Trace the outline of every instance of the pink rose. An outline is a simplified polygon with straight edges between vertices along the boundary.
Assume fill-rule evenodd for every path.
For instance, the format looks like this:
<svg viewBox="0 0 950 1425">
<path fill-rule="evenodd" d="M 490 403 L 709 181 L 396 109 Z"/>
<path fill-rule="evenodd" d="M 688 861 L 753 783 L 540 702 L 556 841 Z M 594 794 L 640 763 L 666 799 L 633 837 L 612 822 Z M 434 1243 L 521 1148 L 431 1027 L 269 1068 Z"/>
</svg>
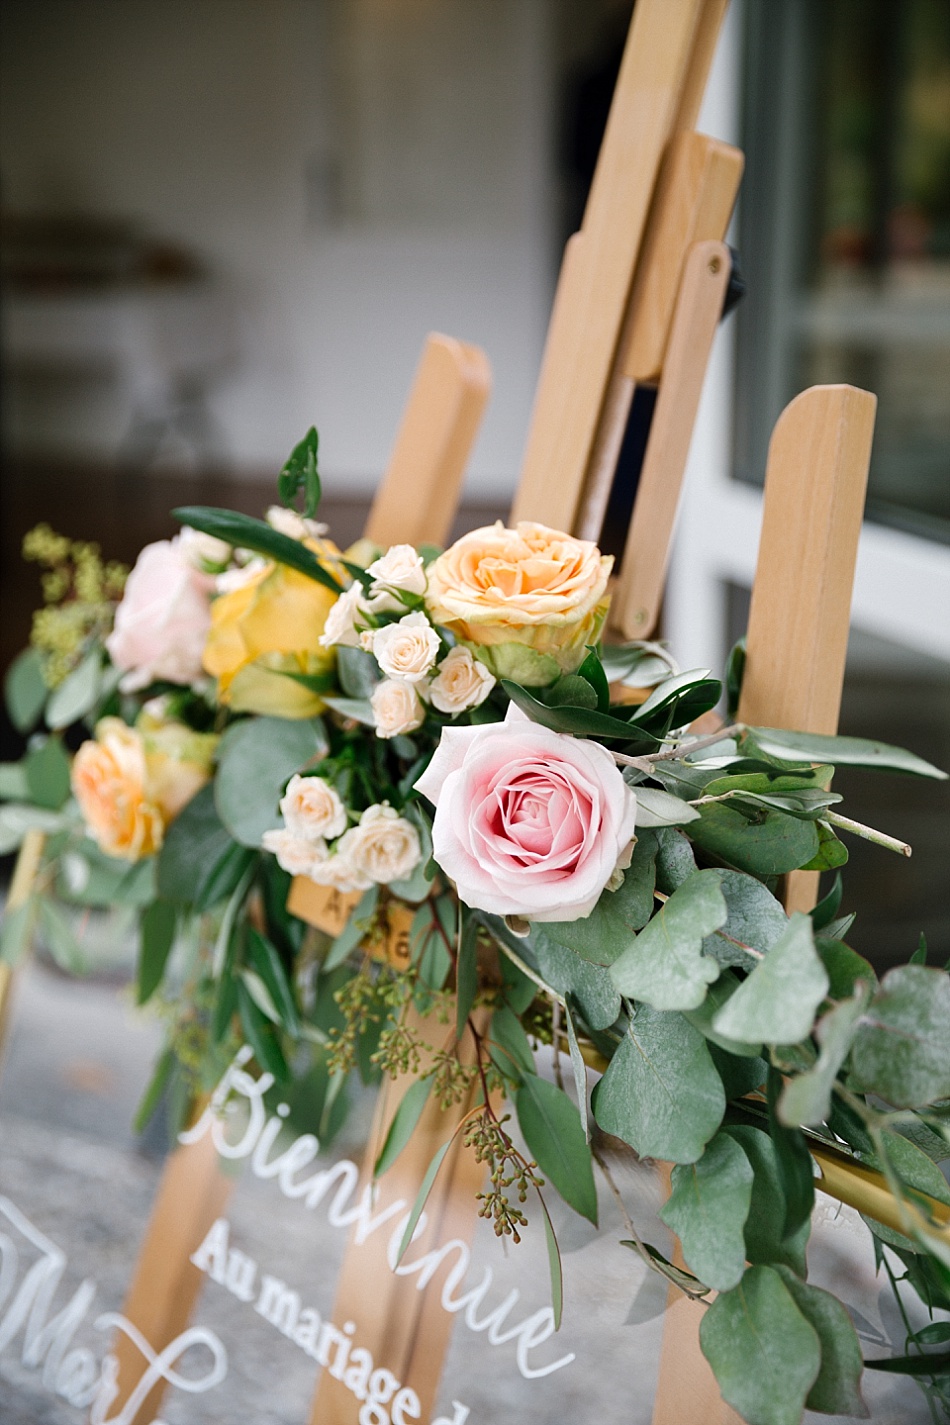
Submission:
<svg viewBox="0 0 950 1425">
<path fill-rule="evenodd" d="M 636 797 L 608 752 L 599 744 L 559 734 L 533 723 L 512 706 L 505 723 L 444 729 L 432 762 L 415 785 L 436 807 L 433 829 L 434 858 L 455 884 L 462 900 L 472 908 L 539 921 L 568 921 L 589 916 L 618 866 L 627 864 L 636 819 Z"/>
<path fill-rule="evenodd" d="M 153 543 L 143 548 L 127 581 L 106 646 L 113 663 L 127 674 L 120 685 L 125 692 L 135 691 L 158 679 L 187 685 L 202 677 L 202 656 L 210 624 L 209 603 L 215 580 L 195 567 L 179 538 Z"/>
</svg>

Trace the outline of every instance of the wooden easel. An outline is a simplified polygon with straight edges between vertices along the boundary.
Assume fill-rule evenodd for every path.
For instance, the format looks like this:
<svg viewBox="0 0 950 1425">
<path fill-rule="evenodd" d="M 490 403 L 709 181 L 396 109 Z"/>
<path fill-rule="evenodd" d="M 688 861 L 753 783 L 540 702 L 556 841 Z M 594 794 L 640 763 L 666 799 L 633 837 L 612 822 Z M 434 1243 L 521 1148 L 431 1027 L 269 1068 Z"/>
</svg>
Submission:
<svg viewBox="0 0 950 1425">
<path fill-rule="evenodd" d="M 443 543 L 448 534 L 467 462 L 490 391 L 491 375 L 487 358 L 480 348 L 434 333 L 427 339 L 395 445 L 367 522 L 366 536 L 382 545 L 401 541 Z M 193 1143 L 177 1147 L 169 1156 L 123 1310 L 156 1351 L 161 1351 L 187 1326 L 204 1277 L 189 1260 L 226 1204 L 235 1181 L 222 1172 L 209 1134 Z M 126 1402 L 142 1373 L 141 1355 L 124 1332 L 113 1345 L 119 1363 L 117 1409 Z M 165 1388 L 162 1382 L 144 1400 L 134 1416 L 136 1425 L 153 1420 Z"/>
</svg>

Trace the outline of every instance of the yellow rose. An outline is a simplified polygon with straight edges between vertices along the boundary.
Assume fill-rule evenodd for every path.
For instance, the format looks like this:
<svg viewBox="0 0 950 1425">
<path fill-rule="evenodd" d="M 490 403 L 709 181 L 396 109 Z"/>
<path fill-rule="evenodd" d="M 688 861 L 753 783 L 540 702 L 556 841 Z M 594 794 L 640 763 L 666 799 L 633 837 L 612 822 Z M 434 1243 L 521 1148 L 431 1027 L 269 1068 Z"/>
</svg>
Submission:
<svg viewBox="0 0 950 1425">
<path fill-rule="evenodd" d="M 495 676 L 537 686 L 554 681 L 561 673 L 574 671 L 584 659 L 586 645 L 597 642 L 608 608 L 607 584 L 613 561 L 593 545 L 532 522 L 520 522 L 514 531 L 499 523 L 464 535 L 429 567 L 426 605 L 433 621 L 452 631 L 461 642 L 472 648 Z"/>
<path fill-rule="evenodd" d="M 161 849 L 165 828 L 210 778 L 217 736 L 197 733 L 179 723 L 163 722 L 143 714 L 140 727 L 130 728 L 120 718 L 103 718 L 97 726 L 95 739 L 83 742 L 72 763 L 72 787 L 89 833 L 106 854 L 134 862 Z"/>
<path fill-rule="evenodd" d="M 72 769 L 72 787 L 89 833 L 106 854 L 131 861 L 136 861 L 158 850 L 163 840 L 164 822 L 160 808 L 148 797 L 146 756 L 141 736 L 117 718 L 105 718 L 96 728 L 96 739 L 83 742 L 74 759 Z"/>
<path fill-rule="evenodd" d="M 320 675 L 333 669 L 335 651 L 319 646 L 327 615 L 338 597 L 324 586 L 284 565 L 268 563 L 253 572 L 239 587 L 218 596 L 211 606 L 211 626 L 203 657 L 204 668 L 218 679 L 218 701 L 234 710 L 305 719 L 321 711 L 324 705 L 318 694 L 286 674 Z M 306 546 L 321 555 L 334 556 L 340 552 L 328 541 L 306 540 Z"/>
</svg>

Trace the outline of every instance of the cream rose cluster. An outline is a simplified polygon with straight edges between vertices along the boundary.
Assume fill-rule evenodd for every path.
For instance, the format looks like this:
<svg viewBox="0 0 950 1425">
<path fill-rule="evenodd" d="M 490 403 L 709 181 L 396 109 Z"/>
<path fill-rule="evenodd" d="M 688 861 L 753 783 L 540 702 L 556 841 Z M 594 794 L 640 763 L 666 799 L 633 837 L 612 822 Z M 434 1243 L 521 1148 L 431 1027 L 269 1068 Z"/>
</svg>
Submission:
<svg viewBox="0 0 950 1425">
<path fill-rule="evenodd" d="M 613 559 L 601 555 L 595 545 L 532 522 L 520 522 L 514 530 L 497 523 L 465 535 L 429 566 L 426 607 L 433 622 L 451 631 L 460 643 L 469 646 L 496 677 L 509 677 L 526 686 L 550 684 L 562 673 L 574 671 L 584 659 L 586 646 L 597 641 L 608 609 L 607 585 Z"/>
<path fill-rule="evenodd" d="M 505 723 L 444 729 L 433 759 L 415 787 L 434 805 L 433 855 L 467 905 L 490 913 L 539 921 L 570 921 L 588 916 L 619 870 L 629 865 L 636 820 L 636 797 L 606 749 L 596 743 L 559 734 L 529 721 L 512 705 Z"/>
<path fill-rule="evenodd" d="M 423 856 L 418 829 L 385 802 L 366 808 L 356 826 L 350 826 L 346 809 L 337 792 L 323 777 L 293 775 L 279 804 L 285 826 L 264 833 L 262 844 L 289 874 L 306 876 L 316 882 L 346 892 L 365 891 L 375 884 L 388 884 L 410 876 Z"/>
</svg>

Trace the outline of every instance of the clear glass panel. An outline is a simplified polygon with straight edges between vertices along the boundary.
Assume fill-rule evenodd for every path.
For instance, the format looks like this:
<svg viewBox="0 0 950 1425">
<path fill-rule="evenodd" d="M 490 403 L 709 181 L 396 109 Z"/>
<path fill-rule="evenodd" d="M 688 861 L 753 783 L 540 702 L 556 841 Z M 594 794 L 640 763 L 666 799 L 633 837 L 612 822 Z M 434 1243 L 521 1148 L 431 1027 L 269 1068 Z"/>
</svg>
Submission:
<svg viewBox="0 0 950 1425">
<path fill-rule="evenodd" d="M 740 318 L 740 362 L 737 449 L 739 478 L 761 481 L 769 431 L 782 405 L 799 389 L 818 382 L 850 382 L 876 392 L 879 402 L 867 515 L 935 539 L 950 536 L 950 6 L 941 0 L 788 0 L 779 7 L 752 0 L 748 5 L 744 139 L 749 161 L 742 202 L 740 248 L 750 294 Z"/>
</svg>

